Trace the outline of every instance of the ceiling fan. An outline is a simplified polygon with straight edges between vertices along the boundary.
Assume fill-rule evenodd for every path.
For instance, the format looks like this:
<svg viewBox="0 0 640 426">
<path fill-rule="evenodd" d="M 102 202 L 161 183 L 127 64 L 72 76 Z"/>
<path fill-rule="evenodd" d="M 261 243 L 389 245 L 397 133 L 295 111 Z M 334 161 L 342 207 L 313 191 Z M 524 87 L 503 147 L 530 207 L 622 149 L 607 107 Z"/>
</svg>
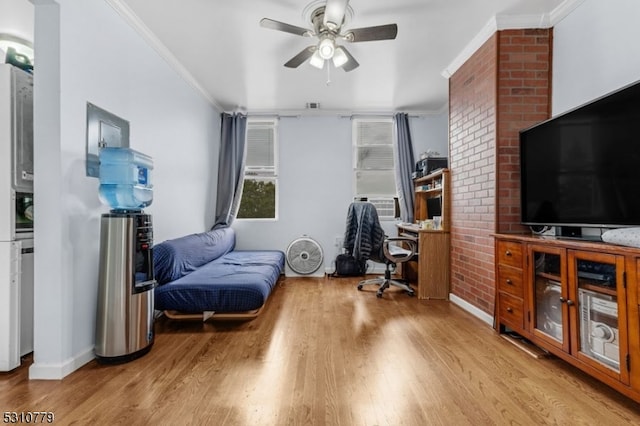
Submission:
<svg viewBox="0 0 640 426">
<path fill-rule="evenodd" d="M 296 68 L 309 59 L 312 66 L 322 69 L 326 60 L 331 60 L 336 68 L 342 67 L 347 72 L 356 68 L 360 65 L 344 46 L 338 45 L 337 41 L 354 42 L 360 42 L 395 39 L 397 34 L 397 24 L 391 24 L 343 30 L 347 14 L 351 10 L 348 4 L 350 0 L 326 0 L 326 2 L 316 2 L 311 5 L 318 3 L 316 8 L 310 13 L 310 19 L 313 29 L 304 28 L 266 18 L 260 20 L 260 25 L 265 28 L 281 31 L 301 36 L 318 37 L 318 43 L 307 47 L 283 65 L 289 68 Z"/>
</svg>

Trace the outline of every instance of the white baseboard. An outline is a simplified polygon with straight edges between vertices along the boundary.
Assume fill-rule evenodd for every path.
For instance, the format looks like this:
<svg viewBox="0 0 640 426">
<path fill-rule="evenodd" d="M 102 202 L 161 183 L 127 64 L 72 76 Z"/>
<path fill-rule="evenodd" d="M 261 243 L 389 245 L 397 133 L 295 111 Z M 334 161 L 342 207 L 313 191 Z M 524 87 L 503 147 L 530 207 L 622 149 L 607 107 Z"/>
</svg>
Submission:
<svg viewBox="0 0 640 426">
<path fill-rule="evenodd" d="M 37 354 L 34 355 L 34 362 L 29 368 L 29 380 L 60 380 L 70 374 L 95 358 L 93 346 L 62 363 L 37 363 Z"/>
<path fill-rule="evenodd" d="M 450 293 L 449 296 L 450 301 L 454 304 L 478 318 L 487 324 L 492 328 L 494 323 L 494 318 L 490 315 L 471 304 L 459 297 L 455 295 Z"/>
</svg>

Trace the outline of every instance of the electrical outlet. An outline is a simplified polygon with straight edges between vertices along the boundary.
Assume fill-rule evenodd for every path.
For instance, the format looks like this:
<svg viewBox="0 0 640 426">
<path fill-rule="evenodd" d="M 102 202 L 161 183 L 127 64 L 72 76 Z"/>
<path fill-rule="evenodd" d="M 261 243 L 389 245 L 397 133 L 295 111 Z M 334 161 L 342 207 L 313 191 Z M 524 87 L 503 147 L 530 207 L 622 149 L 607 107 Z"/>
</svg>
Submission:
<svg viewBox="0 0 640 426">
<path fill-rule="evenodd" d="M 335 239 L 335 246 L 341 248 L 343 244 L 344 237 L 342 236 L 336 236 Z"/>
</svg>

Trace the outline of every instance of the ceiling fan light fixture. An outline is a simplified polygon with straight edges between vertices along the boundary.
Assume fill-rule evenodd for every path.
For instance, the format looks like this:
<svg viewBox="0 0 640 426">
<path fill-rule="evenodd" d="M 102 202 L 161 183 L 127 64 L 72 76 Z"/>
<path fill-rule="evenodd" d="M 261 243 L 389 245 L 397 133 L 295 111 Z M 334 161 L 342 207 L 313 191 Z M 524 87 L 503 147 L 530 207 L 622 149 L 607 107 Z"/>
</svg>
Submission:
<svg viewBox="0 0 640 426">
<path fill-rule="evenodd" d="M 324 67 L 324 63 L 325 61 L 321 56 L 318 49 L 317 49 L 311 57 L 309 63 L 313 66 L 319 69 L 321 69 Z"/>
<path fill-rule="evenodd" d="M 308 62 L 316 68 L 323 69 L 327 61 L 331 60 L 335 68 L 342 68 L 346 73 L 353 70 L 360 65 L 346 47 L 337 45 L 342 40 L 350 43 L 383 40 L 392 40 L 396 38 L 398 29 L 397 24 L 390 24 L 364 27 L 353 29 L 343 32 L 342 28 L 347 26 L 354 14 L 348 0 L 311 0 L 310 4 L 305 7 L 303 14 L 306 20 L 311 23 L 312 30 L 267 18 L 260 19 L 260 26 L 265 28 L 284 32 L 299 36 L 312 36 L 317 39 L 316 43 L 305 48 L 283 65 L 288 68 L 297 68 L 303 63 Z M 330 69 L 329 63 L 326 70 Z"/>
<path fill-rule="evenodd" d="M 321 58 L 326 60 L 330 59 L 334 56 L 335 48 L 335 44 L 333 38 L 327 37 L 321 40 L 318 46 L 318 52 Z"/>
<path fill-rule="evenodd" d="M 333 63 L 336 68 L 342 67 L 348 60 L 348 58 L 343 48 L 339 46 L 335 49 L 335 51 L 332 59 Z"/>
</svg>

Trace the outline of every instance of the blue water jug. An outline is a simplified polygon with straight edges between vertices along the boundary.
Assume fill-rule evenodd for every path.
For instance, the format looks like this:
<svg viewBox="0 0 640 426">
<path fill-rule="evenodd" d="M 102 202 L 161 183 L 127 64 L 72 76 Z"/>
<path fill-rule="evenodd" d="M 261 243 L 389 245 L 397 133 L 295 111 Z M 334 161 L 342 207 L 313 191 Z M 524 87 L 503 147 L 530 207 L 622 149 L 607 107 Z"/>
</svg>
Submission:
<svg viewBox="0 0 640 426">
<path fill-rule="evenodd" d="M 100 150 L 99 157 L 99 178 L 100 182 L 99 193 L 101 201 L 116 210 L 138 210 L 150 205 L 153 199 L 153 186 L 151 182 L 151 172 L 153 168 L 152 158 L 129 148 L 113 147 L 105 147 Z"/>
</svg>

